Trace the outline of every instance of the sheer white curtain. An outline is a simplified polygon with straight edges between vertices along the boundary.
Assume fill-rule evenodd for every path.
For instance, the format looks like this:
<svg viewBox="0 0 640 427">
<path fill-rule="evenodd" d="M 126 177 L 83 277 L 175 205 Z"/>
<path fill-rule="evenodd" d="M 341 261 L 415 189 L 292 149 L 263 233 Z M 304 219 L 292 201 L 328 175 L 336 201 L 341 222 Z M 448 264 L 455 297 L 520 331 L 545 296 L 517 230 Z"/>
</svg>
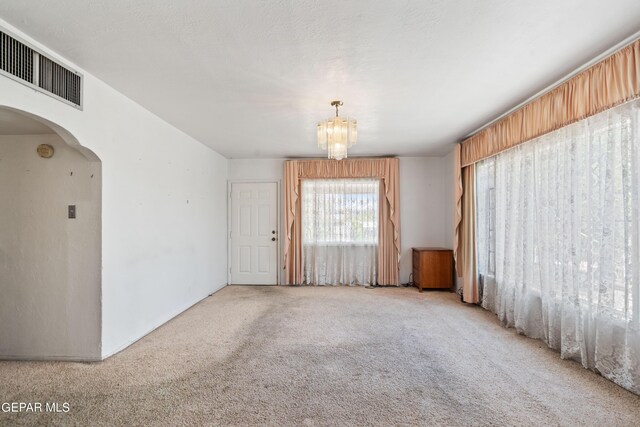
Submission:
<svg viewBox="0 0 640 427">
<path fill-rule="evenodd" d="M 543 339 L 549 346 L 561 352 L 561 357 L 574 359 L 633 392 L 640 393 L 640 154 L 640 100 L 622 105 L 524 144 L 477 164 L 477 179 L 478 269 L 484 284 L 483 306 L 496 313 L 503 324 L 531 337 Z"/>
<path fill-rule="evenodd" d="M 339 179 L 317 180 L 302 180 L 302 219 L 304 280 L 306 284 L 325 285 L 353 285 L 376 284 L 378 249 L 379 181 L 375 179 Z"/>
</svg>

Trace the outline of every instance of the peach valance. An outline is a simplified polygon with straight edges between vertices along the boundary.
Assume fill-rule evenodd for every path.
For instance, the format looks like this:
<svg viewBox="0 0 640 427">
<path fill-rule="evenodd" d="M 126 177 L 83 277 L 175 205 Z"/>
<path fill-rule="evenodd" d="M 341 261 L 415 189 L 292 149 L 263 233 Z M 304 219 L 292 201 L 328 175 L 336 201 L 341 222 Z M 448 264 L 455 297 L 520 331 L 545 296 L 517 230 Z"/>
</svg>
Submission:
<svg viewBox="0 0 640 427">
<path fill-rule="evenodd" d="M 463 167 L 471 164 L 532 139 L 598 113 L 622 103 L 640 96 L 640 40 L 638 40 L 575 76 L 559 86 L 463 141 L 461 149 L 461 162 Z"/>
<path fill-rule="evenodd" d="M 380 213 L 378 280 L 379 284 L 399 284 L 400 228 L 399 199 L 399 158 L 376 158 L 372 159 L 354 158 L 356 159 L 330 160 L 289 160 L 284 163 L 284 217 L 286 232 L 284 247 L 284 256 L 287 284 L 302 284 L 302 263 L 300 179 L 361 178 L 377 178 L 383 181 L 381 188 Z"/>
</svg>

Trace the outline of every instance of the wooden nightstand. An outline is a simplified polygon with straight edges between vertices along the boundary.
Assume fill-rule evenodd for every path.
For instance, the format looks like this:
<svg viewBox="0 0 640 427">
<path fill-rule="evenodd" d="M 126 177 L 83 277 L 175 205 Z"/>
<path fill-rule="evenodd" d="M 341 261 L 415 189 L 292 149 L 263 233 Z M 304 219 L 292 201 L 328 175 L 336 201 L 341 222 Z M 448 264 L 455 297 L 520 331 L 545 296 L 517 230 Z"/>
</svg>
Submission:
<svg viewBox="0 0 640 427">
<path fill-rule="evenodd" d="M 413 282 L 420 292 L 424 289 L 448 289 L 453 292 L 453 250 L 441 248 L 420 247 L 418 248 L 413 248 L 412 258 L 413 264 Z"/>
</svg>

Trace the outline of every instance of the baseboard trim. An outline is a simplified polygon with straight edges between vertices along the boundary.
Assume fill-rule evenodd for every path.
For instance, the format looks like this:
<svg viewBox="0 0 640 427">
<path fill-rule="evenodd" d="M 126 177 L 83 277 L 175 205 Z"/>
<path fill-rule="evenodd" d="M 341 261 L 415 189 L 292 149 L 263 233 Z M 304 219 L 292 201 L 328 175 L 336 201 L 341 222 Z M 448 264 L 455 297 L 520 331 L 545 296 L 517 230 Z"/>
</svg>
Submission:
<svg viewBox="0 0 640 427">
<path fill-rule="evenodd" d="M 54 361 L 77 362 L 99 362 L 103 359 L 99 356 L 82 357 L 74 356 L 55 356 L 51 355 L 41 356 L 15 355 L 0 355 L 0 361 L 33 361 L 37 362 Z"/>
<path fill-rule="evenodd" d="M 153 327 L 145 333 L 140 336 L 117 347 L 113 350 L 105 354 L 103 354 L 100 360 L 104 360 L 124 350 L 162 326 L 189 309 L 228 286 L 229 285 L 225 283 L 224 285 L 210 293 L 207 294 L 197 299 L 195 302 L 188 304 L 184 307 L 179 309 L 171 315 L 165 320 Z"/>
</svg>

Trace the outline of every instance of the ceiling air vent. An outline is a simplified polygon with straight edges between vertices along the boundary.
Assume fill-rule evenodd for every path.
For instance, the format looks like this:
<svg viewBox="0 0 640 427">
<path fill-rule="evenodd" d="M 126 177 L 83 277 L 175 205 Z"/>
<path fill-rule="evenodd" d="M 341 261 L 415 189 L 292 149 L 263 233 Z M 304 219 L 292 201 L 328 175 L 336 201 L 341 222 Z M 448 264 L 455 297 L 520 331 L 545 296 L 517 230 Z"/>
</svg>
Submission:
<svg viewBox="0 0 640 427">
<path fill-rule="evenodd" d="M 82 75 L 67 68 L 33 48 L 0 30 L 0 74 L 4 75 L 71 105 L 82 108 Z"/>
</svg>

